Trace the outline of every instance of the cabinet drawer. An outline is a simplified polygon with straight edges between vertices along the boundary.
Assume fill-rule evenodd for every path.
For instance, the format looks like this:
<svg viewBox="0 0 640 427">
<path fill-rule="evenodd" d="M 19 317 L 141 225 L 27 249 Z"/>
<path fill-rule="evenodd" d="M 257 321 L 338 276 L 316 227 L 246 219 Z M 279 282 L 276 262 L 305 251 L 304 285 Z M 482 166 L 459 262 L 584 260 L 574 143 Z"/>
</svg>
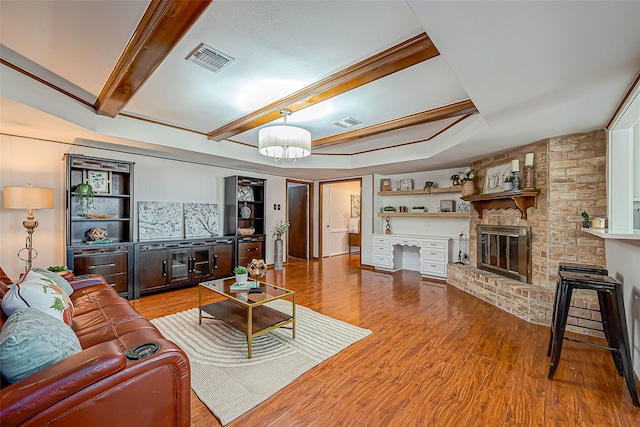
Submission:
<svg viewBox="0 0 640 427">
<path fill-rule="evenodd" d="M 421 273 L 429 275 L 433 275 L 442 277 L 446 277 L 446 264 L 442 263 L 426 261 L 423 261 L 421 268 Z"/>
<path fill-rule="evenodd" d="M 74 257 L 74 272 L 77 274 L 98 274 L 104 276 L 112 274 L 127 272 L 127 253 L 121 253 L 119 254 L 108 254 Z"/>
<path fill-rule="evenodd" d="M 444 249 L 445 247 L 445 242 L 443 241 L 423 240 L 421 246 L 424 248 L 429 248 Z"/>
<path fill-rule="evenodd" d="M 392 244 L 395 245 L 416 246 L 420 246 L 420 241 L 417 239 L 403 239 L 395 238 L 393 239 L 392 240 Z"/>
<path fill-rule="evenodd" d="M 423 251 L 422 255 L 422 259 L 426 261 L 435 261 L 444 262 L 446 259 L 446 255 L 444 251 L 435 249 L 424 248 Z"/>
<path fill-rule="evenodd" d="M 372 260 L 372 264 L 377 267 L 391 268 L 392 267 L 391 262 L 391 257 L 389 256 L 377 255 L 373 255 Z"/>
<path fill-rule="evenodd" d="M 374 244 L 372 248 L 373 255 L 374 254 L 390 255 L 391 253 L 391 246 L 387 245 L 384 245 Z"/>
<path fill-rule="evenodd" d="M 127 274 L 125 273 L 117 273 L 119 274 L 107 275 L 104 276 L 105 280 L 120 293 L 127 292 L 128 288 Z"/>
<path fill-rule="evenodd" d="M 238 244 L 238 266 L 245 266 L 249 264 L 253 259 L 263 259 L 263 242 L 242 242 Z"/>
<path fill-rule="evenodd" d="M 390 238 L 386 237 L 373 237 L 372 241 L 374 245 L 389 245 L 390 243 Z"/>
</svg>

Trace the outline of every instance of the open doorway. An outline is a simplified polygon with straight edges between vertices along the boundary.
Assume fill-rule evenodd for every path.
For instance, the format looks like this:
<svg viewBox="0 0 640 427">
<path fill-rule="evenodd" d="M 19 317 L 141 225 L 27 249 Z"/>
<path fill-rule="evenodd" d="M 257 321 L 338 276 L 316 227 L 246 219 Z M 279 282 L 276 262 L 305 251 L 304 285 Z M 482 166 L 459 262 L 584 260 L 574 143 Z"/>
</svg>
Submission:
<svg viewBox="0 0 640 427">
<path fill-rule="evenodd" d="M 319 198 L 321 206 L 319 210 L 320 216 L 319 227 L 319 253 L 322 258 L 346 254 L 358 258 L 358 264 L 360 263 L 361 243 L 361 226 L 360 209 L 362 178 L 349 179 L 323 182 L 319 185 L 320 196 Z"/>
<path fill-rule="evenodd" d="M 290 224 L 287 245 L 287 256 L 304 259 L 310 259 L 310 251 L 313 246 L 313 239 L 311 231 L 313 228 L 312 204 L 313 198 L 313 185 L 308 182 L 287 179 L 286 183 L 287 187 L 287 217 Z"/>
</svg>

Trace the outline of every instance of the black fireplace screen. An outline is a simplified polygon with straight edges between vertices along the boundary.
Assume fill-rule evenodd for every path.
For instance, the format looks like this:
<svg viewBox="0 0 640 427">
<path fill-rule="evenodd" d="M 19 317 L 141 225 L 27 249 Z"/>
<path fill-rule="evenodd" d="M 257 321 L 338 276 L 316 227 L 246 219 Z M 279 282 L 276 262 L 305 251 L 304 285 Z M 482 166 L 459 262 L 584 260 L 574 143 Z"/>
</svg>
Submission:
<svg viewBox="0 0 640 427">
<path fill-rule="evenodd" d="M 526 226 L 509 226 L 477 225 L 477 243 L 478 249 L 477 264 L 478 268 L 494 272 L 498 274 L 524 282 L 531 283 L 531 228 Z"/>
</svg>

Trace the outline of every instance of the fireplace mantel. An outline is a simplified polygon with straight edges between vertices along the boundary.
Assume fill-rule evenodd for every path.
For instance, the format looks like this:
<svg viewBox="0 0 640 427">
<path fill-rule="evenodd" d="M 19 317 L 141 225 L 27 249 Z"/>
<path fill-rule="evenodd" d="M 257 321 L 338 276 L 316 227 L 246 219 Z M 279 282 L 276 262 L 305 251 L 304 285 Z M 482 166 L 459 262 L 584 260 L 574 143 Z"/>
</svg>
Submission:
<svg viewBox="0 0 640 427">
<path fill-rule="evenodd" d="M 537 196 L 541 190 L 536 189 L 524 190 L 504 192 L 483 194 L 462 197 L 462 200 L 471 202 L 475 210 L 482 219 L 483 210 L 488 209 L 503 209 L 514 208 L 519 210 L 523 219 L 527 219 L 527 209 L 530 207 L 536 207 Z"/>
</svg>

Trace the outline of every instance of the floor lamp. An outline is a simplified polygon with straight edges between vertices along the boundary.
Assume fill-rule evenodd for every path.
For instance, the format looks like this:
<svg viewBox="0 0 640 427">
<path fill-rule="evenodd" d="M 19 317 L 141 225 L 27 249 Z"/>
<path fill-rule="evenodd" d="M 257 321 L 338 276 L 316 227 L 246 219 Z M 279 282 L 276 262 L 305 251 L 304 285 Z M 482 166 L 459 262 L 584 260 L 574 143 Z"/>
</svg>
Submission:
<svg viewBox="0 0 640 427">
<path fill-rule="evenodd" d="M 54 206 L 54 190 L 51 188 L 33 188 L 30 183 L 27 187 L 4 187 L 4 207 L 8 209 L 28 209 L 27 220 L 22 223 L 26 229 L 28 235 L 26 241 L 25 247 L 18 252 L 18 258 L 26 262 L 25 271 L 30 271 L 33 259 L 37 258 L 37 252 L 32 246 L 32 235 L 38 224 L 33 214 L 33 209 L 52 209 Z M 26 250 L 26 258 L 22 256 L 22 252 Z"/>
</svg>

